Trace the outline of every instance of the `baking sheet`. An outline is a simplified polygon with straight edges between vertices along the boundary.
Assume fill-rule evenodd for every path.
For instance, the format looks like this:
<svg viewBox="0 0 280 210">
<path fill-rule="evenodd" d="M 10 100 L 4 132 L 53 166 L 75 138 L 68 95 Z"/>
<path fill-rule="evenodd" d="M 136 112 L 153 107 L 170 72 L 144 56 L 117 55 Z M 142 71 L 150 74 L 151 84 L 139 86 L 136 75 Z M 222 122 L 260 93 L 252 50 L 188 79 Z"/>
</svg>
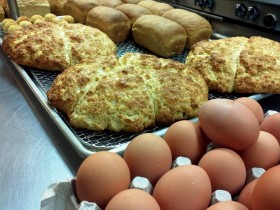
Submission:
<svg viewBox="0 0 280 210">
<path fill-rule="evenodd" d="M 12 63 L 16 68 L 19 74 L 24 80 L 34 94 L 38 99 L 53 121 L 53 123 L 57 126 L 74 148 L 80 156 L 84 158 L 97 151 L 106 150 L 122 154 L 130 141 L 139 134 L 108 131 L 103 131 L 97 132 L 84 129 L 75 129 L 69 124 L 66 116 L 61 112 L 52 107 L 48 102 L 46 94 L 56 77 L 61 72 L 47 71 L 24 67 L 20 66 L 13 62 Z M 137 45 L 131 40 L 117 45 L 117 56 L 120 56 L 127 52 L 151 53 L 138 45 Z M 270 95 L 266 94 L 258 94 L 254 95 L 242 94 L 222 94 L 213 92 L 209 92 L 209 99 L 220 98 L 236 99 L 237 97 L 248 96 L 256 100 L 259 100 Z M 144 130 L 142 133 L 154 133 L 158 135 L 163 136 L 167 129 L 168 128 L 159 126 Z M 184 52 L 179 55 L 173 56 L 171 59 L 184 63 L 188 52 L 186 49 Z M 189 120 L 197 121 L 197 117 Z"/>
</svg>

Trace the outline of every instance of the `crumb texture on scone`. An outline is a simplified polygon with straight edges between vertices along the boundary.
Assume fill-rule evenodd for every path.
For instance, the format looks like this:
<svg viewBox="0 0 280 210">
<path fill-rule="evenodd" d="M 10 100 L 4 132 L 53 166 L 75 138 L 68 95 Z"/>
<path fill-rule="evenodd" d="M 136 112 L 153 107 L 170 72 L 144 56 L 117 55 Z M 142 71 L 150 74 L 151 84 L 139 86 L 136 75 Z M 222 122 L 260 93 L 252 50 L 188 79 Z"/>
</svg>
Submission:
<svg viewBox="0 0 280 210">
<path fill-rule="evenodd" d="M 109 37 L 98 29 L 80 24 L 65 24 L 61 25 L 51 22 L 43 21 L 43 22 L 25 27 L 22 29 L 6 35 L 3 40 L 2 46 L 5 53 L 17 64 L 46 70 L 55 70 L 62 71 L 71 66 L 80 62 L 85 59 L 90 59 L 96 56 L 101 56 L 114 55 L 116 52 L 116 46 Z"/>
<path fill-rule="evenodd" d="M 202 41 L 195 44 L 192 48 L 186 59 L 186 65 L 190 68 L 197 70 L 202 74 L 208 86 L 209 90 L 220 92 L 256 93 L 280 93 L 280 43 L 269 39 L 257 36 L 254 36 L 249 38 L 241 37 L 235 37 L 209 41 Z"/>
<path fill-rule="evenodd" d="M 208 89 L 204 80 L 200 74 L 196 71 L 186 69 L 184 64 L 171 60 L 156 57 L 151 55 L 136 53 L 126 53 L 121 58 L 111 57 L 105 58 L 105 57 L 75 65 L 62 72 L 55 80 L 47 94 L 50 104 L 67 114 L 70 124 L 75 127 L 98 131 L 106 130 L 130 132 L 142 132 L 145 128 L 157 125 L 169 125 L 178 120 L 191 118 L 197 116 L 198 110 L 202 103 L 208 100 Z"/>
</svg>

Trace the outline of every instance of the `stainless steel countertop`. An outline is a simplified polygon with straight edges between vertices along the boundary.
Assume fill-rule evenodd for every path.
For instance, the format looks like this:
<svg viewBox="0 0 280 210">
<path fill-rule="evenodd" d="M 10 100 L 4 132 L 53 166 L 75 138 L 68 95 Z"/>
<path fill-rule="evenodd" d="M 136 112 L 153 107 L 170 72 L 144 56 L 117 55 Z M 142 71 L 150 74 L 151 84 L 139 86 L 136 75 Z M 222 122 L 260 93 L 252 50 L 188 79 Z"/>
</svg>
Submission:
<svg viewBox="0 0 280 210">
<path fill-rule="evenodd" d="M 50 184 L 68 179 L 73 179 L 82 160 L 70 145 L 66 139 L 58 132 L 60 131 L 48 123 L 48 118 L 40 107 L 36 100 L 28 90 L 12 72 L 3 60 L 2 50 L 1 52 L 0 67 L 0 210 L 36 210 L 40 209 L 40 205 L 41 197 L 44 191 Z"/>
<path fill-rule="evenodd" d="M 39 210 L 42 193 L 50 184 L 72 178 L 74 177 L 82 160 L 58 129 L 50 124 L 50 119 L 40 105 L 30 90 L 25 86 L 13 69 L 8 63 L 0 47 L 0 146 L 0 210 Z M 274 95 L 260 101 L 260 102 L 266 112 L 268 109 L 280 111 L 280 95 Z"/>
</svg>

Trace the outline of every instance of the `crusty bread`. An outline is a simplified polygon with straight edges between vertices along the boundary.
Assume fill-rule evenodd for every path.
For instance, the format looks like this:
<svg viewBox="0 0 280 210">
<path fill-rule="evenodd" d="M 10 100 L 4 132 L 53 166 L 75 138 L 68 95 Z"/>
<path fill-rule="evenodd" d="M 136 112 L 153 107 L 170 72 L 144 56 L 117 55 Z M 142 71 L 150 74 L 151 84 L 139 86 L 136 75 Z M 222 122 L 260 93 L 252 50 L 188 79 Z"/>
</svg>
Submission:
<svg viewBox="0 0 280 210">
<path fill-rule="evenodd" d="M 17 4 L 20 16 L 26 16 L 30 17 L 33 15 L 40 15 L 44 16 L 45 14 L 50 13 L 50 5 L 48 1 L 49 0 L 17 0 Z M 5 0 L 4 3 L 5 6 L 4 7 L 6 13 L 8 17 L 11 17 L 7 0 Z"/>
<path fill-rule="evenodd" d="M 124 41 L 127 39 L 130 32 L 131 26 L 130 21 L 126 15 L 122 12 L 116 9 L 109 7 L 101 6 L 100 6 L 93 8 L 88 14 L 86 20 L 86 25 L 87 25 L 98 28 L 99 29 L 109 36 L 115 43 Z"/>
<path fill-rule="evenodd" d="M 204 40 L 209 40 L 210 37 L 212 33 L 212 28 L 208 21 L 204 18 L 197 14 L 186 10 L 180 9 L 173 9 L 164 13 L 162 16 L 178 23 L 185 29 L 188 36 L 186 44 L 186 49 L 191 49 L 192 45 L 196 43 L 197 42 Z"/>
<path fill-rule="evenodd" d="M 183 27 L 177 23 L 173 21 L 160 16 L 154 15 L 143 15 L 135 21 L 132 27 L 132 34 L 135 42 L 141 46 L 146 48 L 157 55 L 164 57 L 169 57 L 175 54 L 181 53 L 184 49 L 187 37 L 186 33 Z"/>
<path fill-rule="evenodd" d="M 280 93 L 280 43 L 261 37 L 253 37 L 249 38 L 241 37 L 231 37 L 233 38 L 228 38 L 210 41 L 203 41 L 194 45 L 188 55 L 186 61 L 187 66 L 200 72 L 203 76 L 210 90 L 221 92 L 257 93 Z"/>
<path fill-rule="evenodd" d="M 48 0 L 50 5 L 50 12 L 59 16 L 64 15 L 66 14 L 64 10 L 65 5 L 67 1 L 68 0 Z"/>
<path fill-rule="evenodd" d="M 98 0 L 100 4 L 100 5 L 114 8 L 119 5 L 123 4 L 124 3 L 120 0 Z"/>
<path fill-rule="evenodd" d="M 155 1 L 149 0 L 146 0 L 139 2 L 137 5 L 144 7 L 148 9 L 155 15 L 160 15 L 160 16 L 164 14 L 166 12 L 172 9 L 175 9 L 172 6 L 166 3 Z"/>
<path fill-rule="evenodd" d="M 89 11 L 95 7 L 98 6 L 100 6 L 100 4 L 98 0 L 67 0 L 64 9 L 65 14 L 73 16 L 75 20 L 75 22 L 85 24 L 86 17 Z"/>
<path fill-rule="evenodd" d="M 116 46 L 106 34 L 95 28 L 94 28 L 80 24 L 65 24 L 61 25 L 47 21 L 24 27 L 20 30 L 5 36 L 2 45 L 3 49 L 12 60 L 18 64 L 32 67 L 40 69 L 53 70 L 57 70 L 62 71 L 72 65 L 79 63 L 85 59 L 90 59 L 96 56 L 101 56 L 114 55 L 116 52 Z"/>
<path fill-rule="evenodd" d="M 5 19 L 6 15 L 4 9 L 2 5 L 0 5 L 0 22 L 1 22 Z"/>
<path fill-rule="evenodd" d="M 150 14 L 152 14 L 151 11 L 143 7 L 139 6 L 135 4 L 131 4 L 127 3 L 128 4 L 123 4 L 116 7 L 116 9 L 124 13 L 129 19 L 131 23 L 132 26 L 136 20 L 143 15 Z"/>
<path fill-rule="evenodd" d="M 202 77 L 198 72 L 186 69 L 184 64 L 165 59 L 161 59 L 151 55 L 135 53 L 127 53 L 118 59 L 115 57 L 105 57 L 73 66 L 61 73 L 55 80 L 47 94 L 50 104 L 67 114 L 71 125 L 78 128 L 84 128 L 99 131 L 109 129 L 117 132 L 121 131 L 128 132 L 140 132 L 149 127 L 160 124 L 169 125 L 177 120 L 185 119 L 193 117 L 197 115 L 199 107 L 208 99 L 208 90 L 205 82 Z"/>
</svg>

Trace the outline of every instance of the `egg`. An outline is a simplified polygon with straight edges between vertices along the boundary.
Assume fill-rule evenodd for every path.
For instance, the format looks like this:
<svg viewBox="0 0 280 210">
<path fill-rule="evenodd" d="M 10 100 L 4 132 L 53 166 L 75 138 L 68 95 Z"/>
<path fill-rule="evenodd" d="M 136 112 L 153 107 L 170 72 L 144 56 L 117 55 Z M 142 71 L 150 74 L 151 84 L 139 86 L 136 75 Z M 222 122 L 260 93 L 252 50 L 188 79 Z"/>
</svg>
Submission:
<svg viewBox="0 0 280 210">
<path fill-rule="evenodd" d="M 150 181 L 153 186 L 160 177 L 170 169 L 172 165 L 172 156 L 171 151 L 167 143 L 161 137 L 151 133 L 145 133 L 139 135 L 133 139 L 131 141 L 128 145 L 124 153 L 123 159 L 127 162 L 129 167 L 131 174 L 132 179 L 137 176 L 146 177 Z"/>
<path fill-rule="evenodd" d="M 118 193 L 124 190 L 129 188 L 130 180 L 130 174 L 128 166 L 121 156 L 115 153 L 104 151 L 100 152 L 97 152 L 87 157 L 82 163 L 78 170 L 76 178 L 76 194 L 80 201 L 84 201 L 95 202 L 100 208 L 104 208 L 112 197 Z"/>
<path fill-rule="evenodd" d="M 206 209 L 210 203 L 211 195 L 211 185 L 210 180 L 207 174 L 201 167 L 194 165 L 184 165 L 186 166 L 181 166 L 171 169 L 160 178 L 154 188 L 153 195 L 159 204 L 161 210 L 189 209 L 194 210 L 199 210 Z"/>
<path fill-rule="evenodd" d="M 235 201 L 222 201 L 224 202 L 220 202 L 213 205 L 206 209 L 207 210 L 250 210 L 247 207 L 242 204 Z"/>
<path fill-rule="evenodd" d="M 122 191 L 113 197 L 109 202 L 105 209 L 106 210 L 160 210 L 160 208 L 156 200 L 148 193 L 142 190 L 136 189 L 129 189 Z"/>
<path fill-rule="evenodd" d="M 280 201 L 279 197 L 280 193 L 280 164 L 269 169 L 259 178 L 258 179 L 253 190 L 252 199 L 252 209 L 255 210 L 279 210 L 280 206 Z"/>
<path fill-rule="evenodd" d="M 243 104 L 237 101 L 226 99 L 213 99 L 204 103 L 201 107 L 198 114 L 200 125 L 207 137 L 211 139 L 215 143 L 223 147 L 226 147 L 235 150 L 243 150 L 248 148 L 256 142 L 259 135 L 260 130 L 259 123 L 252 111 Z"/>
<path fill-rule="evenodd" d="M 242 190 L 239 195 L 237 199 L 237 203 L 238 202 L 242 204 L 247 207 L 247 208 L 251 210 L 252 208 L 252 196 L 255 185 L 257 181 L 257 179 L 256 179 L 252 181 L 247 184 Z"/>
<path fill-rule="evenodd" d="M 234 151 L 229 149 L 223 148 L 216 148 L 206 153 L 199 161 L 198 165 L 206 171 L 210 178 L 213 191 L 221 189 L 221 190 L 225 190 L 234 195 L 243 187 L 246 180 L 246 170 L 245 165 L 243 161 L 239 155 Z"/>
<path fill-rule="evenodd" d="M 271 133 L 278 141 L 280 145 L 280 113 L 275 113 L 277 114 L 274 114 L 264 118 L 263 122 L 261 123 L 260 128 L 263 132 L 264 131 Z"/>
<path fill-rule="evenodd" d="M 259 123 L 260 125 L 264 118 L 264 112 L 262 106 L 255 100 L 251 98 L 247 97 L 240 97 L 235 100 L 243 104 L 247 107 L 253 112 Z"/>
<path fill-rule="evenodd" d="M 280 146 L 277 140 L 273 135 L 269 133 L 264 131 L 260 131 L 260 134 L 258 139 L 256 143 L 247 149 L 239 153 L 245 164 L 247 170 L 248 170 L 254 167 L 258 167 L 262 168 L 267 169 L 279 163 L 280 159 Z"/>
<path fill-rule="evenodd" d="M 170 148 L 172 153 L 172 159 L 175 160 L 178 156 L 188 157 L 193 163 L 197 163 L 200 158 L 205 154 L 207 146 L 208 145 L 210 141 L 205 135 L 200 127 L 198 123 L 195 123 L 187 120 L 183 120 L 174 123 L 168 128 L 163 138 L 166 141 Z"/>
</svg>

